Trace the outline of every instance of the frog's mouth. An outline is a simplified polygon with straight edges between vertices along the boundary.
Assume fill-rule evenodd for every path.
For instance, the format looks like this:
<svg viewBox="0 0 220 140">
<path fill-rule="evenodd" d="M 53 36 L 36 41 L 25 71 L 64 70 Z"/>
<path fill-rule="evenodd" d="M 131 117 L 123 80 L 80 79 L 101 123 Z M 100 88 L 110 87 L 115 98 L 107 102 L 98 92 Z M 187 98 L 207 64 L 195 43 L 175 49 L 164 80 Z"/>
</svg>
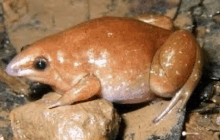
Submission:
<svg viewBox="0 0 220 140">
<path fill-rule="evenodd" d="M 58 71 L 50 68 L 46 69 L 42 71 L 37 70 L 33 68 L 33 64 L 32 62 L 20 63 L 20 61 L 12 60 L 8 65 L 6 68 L 6 72 L 8 75 L 15 76 L 24 77 L 32 81 L 33 81 L 49 85 L 56 88 L 53 89 L 58 89 L 56 90 L 64 92 L 70 89 L 70 84 L 65 82 L 63 78 L 59 73 Z"/>
<path fill-rule="evenodd" d="M 45 78 L 43 78 L 40 76 L 35 76 L 37 75 L 33 73 L 36 73 L 33 69 L 29 68 L 21 68 L 18 66 L 12 64 L 14 63 L 9 63 L 9 64 L 6 68 L 6 73 L 11 76 L 25 77 L 30 80 L 38 82 L 40 82 Z"/>
<path fill-rule="evenodd" d="M 43 76 L 42 72 L 39 72 L 34 69 L 33 68 L 33 64 L 31 62 L 27 62 L 23 64 L 18 61 L 16 61 L 16 59 L 10 62 L 6 68 L 6 73 L 11 76 L 13 76 L 26 77 L 26 78 L 34 81 L 41 82 L 43 78 L 44 80 L 45 78 Z"/>
<path fill-rule="evenodd" d="M 23 57 L 17 56 L 8 64 L 8 66 L 6 68 L 6 72 L 8 75 L 15 76 L 25 76 L 30 75 L 34 73 L 33 66 L 33 58 L 31 56 L 22 58 Z"/>
<path fill-rule="evenodd" d="M 29 75 L 34 72 L 33 71 L 32 69 L 28 67 L 24 68 L 22 68 L 12 61 L 13 62 L 10 62 L 6 68 L 6 72 L 8 75 L 15 76 L 24 76 Z"/>
</svg>

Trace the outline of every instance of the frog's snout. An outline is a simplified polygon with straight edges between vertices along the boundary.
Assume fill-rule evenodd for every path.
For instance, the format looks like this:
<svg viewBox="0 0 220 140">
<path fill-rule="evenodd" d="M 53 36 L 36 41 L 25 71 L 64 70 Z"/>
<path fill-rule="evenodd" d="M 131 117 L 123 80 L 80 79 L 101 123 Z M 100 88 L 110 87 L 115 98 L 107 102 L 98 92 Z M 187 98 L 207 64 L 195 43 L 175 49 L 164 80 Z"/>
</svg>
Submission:
<svg viewBox="0 0 220 140">
<path fill-rule="evenodd" d="M 19 68 L 15 66 L 11 61 L 6 68 L 6 73 L 9 75 L 13 76 L 17 76 L 19 72 Z"/>
<path fill-rule="evenodd" d="M 6 72 L 8 75 L 15 76 L 24 76 L 30 74 L 31 70 L 30 68 L 26 67 L 22 68 L 22 64 L 18 61 L 12 60 L 8 65 L 6 68 Z"/>
</svg>

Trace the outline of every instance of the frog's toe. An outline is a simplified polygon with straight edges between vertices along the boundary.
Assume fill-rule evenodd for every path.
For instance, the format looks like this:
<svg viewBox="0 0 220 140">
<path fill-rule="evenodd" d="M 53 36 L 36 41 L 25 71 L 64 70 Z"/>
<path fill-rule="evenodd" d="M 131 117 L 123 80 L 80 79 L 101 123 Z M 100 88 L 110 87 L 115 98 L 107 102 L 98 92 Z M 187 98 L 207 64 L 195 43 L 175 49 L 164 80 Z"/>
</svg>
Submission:
<svg viewBox="0 0 220 140">
<path fill-rule="evenodd" d="M 52 109 L 57 107 L 66 105 L 68 105 L 64 103 L 59 100 L 56 101 L 52 103 L 48 106 L 48 109 Z"/>
<path fill-rule="evenodd" d="M 165 109 L 162 113 L 161 111 L 161 115 L 160 113 L 153 121 L 154 124 L 158 123 L 159 121 L 169 113 L 178 102 L 182 97 L 182 94 L 183 96 L 185 90 L 183 90 L 185 89 L 178 91 L 175 96 L 174 96 L 169 104 Z M 185 98 L 184 102 L 181 106 L 181 110 L 180 108 L 181 111 L 185 106 L 185 104 L 188 98 L 187 99 Z"/>
</svg>

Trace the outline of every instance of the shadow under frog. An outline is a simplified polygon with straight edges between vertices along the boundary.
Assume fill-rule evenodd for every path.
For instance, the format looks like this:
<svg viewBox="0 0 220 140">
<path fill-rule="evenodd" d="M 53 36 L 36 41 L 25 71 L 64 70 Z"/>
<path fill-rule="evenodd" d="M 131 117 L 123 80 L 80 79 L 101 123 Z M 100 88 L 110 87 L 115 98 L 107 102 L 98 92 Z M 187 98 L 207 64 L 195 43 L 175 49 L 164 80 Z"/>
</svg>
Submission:
<svg viewBox="0 0 220 140">
<path fill-rule="evenodd" d="M 201 74 L 202 64 L 202 56 L 201 51 L 194 37 L 188 31 L 184 30 L 173 31 L 173 25 L 170 19 L 159 15 L 146 15 L 140 16 L 135 19 L 129 18 L 105 17 L 91 20 L 80 24 L 63 32 L 49 36 L 41 40 L 34 43 L 15 57 L 7 67 L 6 71 L 9 75 L 18 76 L 22 76 L 35 81 L 47 84 L 52 86 L 56 92 L 64 95 L 56 102 L 51 104 L 50 108 L 59 106 L 72 104 L 72 103 L 85 100 L 97 95 L 112 102 L 117 102 L 125 104 L 146 102 L 152 100 L 156 97 L 173 98 L 168 106 L 159 116 L 154 119 L 154 123 L 158 122 L 162 118 L 172 109 L 179 100 L 182 100 L 182 106 L 183 108 L 198 82 Z M 161 23 L 168 26 L 160 26 Z"/>
</svg>

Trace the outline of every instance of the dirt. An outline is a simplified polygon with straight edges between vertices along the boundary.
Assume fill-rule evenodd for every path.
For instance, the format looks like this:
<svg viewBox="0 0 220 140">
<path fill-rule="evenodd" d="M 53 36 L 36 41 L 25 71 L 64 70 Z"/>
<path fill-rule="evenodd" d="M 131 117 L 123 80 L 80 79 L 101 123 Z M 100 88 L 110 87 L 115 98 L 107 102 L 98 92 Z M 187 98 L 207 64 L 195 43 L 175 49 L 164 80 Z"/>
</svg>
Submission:
<svg viewBox="0 0 220 140">
<path fill-rule="evenodd" d="M 142 140 L 146 138 L 147 137 L 148 138 L 153 135 L 159 136 L 163 136 L 171 134 L 171 131 L 170 131 L 174 126 L 178 120 L 181 113 L 178 113 L 178 110 L 180 106 L 181 102 L 162 120 L 159 123 L 155 124 L 152 121 L 159 113 L 163 111 L 163 110 L 169 103 L 169 101 L 160 101 L 147 106 L 146 106 L 143 108 L 126 113 L 122 115 L 126 125 L 125 131 L 124 138 L 126 140 L 133 134 L 135 134 L 131 137 L 136 140 Z"/>
</svg>

